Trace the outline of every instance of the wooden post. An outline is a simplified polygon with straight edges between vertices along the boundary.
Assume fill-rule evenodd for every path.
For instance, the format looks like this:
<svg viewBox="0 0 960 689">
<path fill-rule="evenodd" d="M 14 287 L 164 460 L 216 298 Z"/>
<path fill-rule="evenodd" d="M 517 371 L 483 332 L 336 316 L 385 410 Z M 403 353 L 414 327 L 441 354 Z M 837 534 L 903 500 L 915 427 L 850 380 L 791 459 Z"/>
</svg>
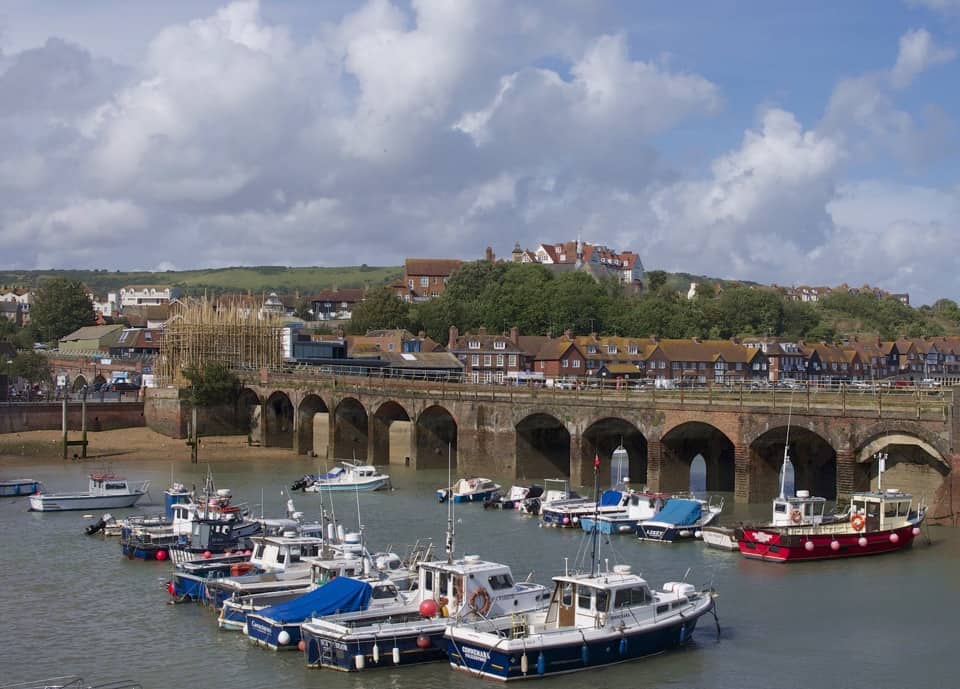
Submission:
<svg viewBox="0 0 960 689">
<path fill-rule="evenodd" d="M 87 456 L 87 392 L 85 387 L 82 393 L 81 427 L 82 434 L 81 438 L 82 444 L 81 443 L 82 452 L 81 456 L 85 459 Z"/>
<path fill-rule="evenodd" d="M 62 402 L 62 456 L 65 461 L 68 457 L 68 433 L 67 418 L 68 412 L 67 408 L 68 400 L 68 395 L 65 395 Z"/>
<path fill-rule="evenodd" d="M 191 463 L 196 464 L 198 463 L 198 439 L 199 437 L 197 419 L 197 410 L 196 405 L 191 405 L 192 409 L 191 459 Z"/>
</svg>

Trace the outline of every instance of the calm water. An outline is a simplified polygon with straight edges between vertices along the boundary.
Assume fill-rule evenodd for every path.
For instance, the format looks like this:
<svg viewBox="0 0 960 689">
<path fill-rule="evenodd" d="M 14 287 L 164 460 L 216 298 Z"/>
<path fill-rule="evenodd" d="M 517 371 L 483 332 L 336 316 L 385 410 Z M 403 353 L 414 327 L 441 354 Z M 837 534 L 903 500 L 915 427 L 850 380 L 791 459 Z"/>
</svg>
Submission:
<svg viewBox="0 0 960 689">
<path fill-rule="evenodd" d="M 593 672 L 546 680 L 552 687 L 665 687 L 749 689 L 831 687 L 875 689 L 956 687 L 957 681 L 951 654 L 956 649 L 956 611 L 960 609 L 960 533 L 950 528 L 931 528 L 932 546 L 922 537 L 912 551 L 868 559 L 786 566 L 748 561 L 736 554 L 710 550 L 697 543 L 670 545 L 648 544 L 616 536 L 602 550 L 611 560 L 632 564 L 657 586 L 690 570 L 688 580 L 696 584 L 713 583 L 720 592 L 718 607 L 722 632 L 718 642 L 711 618 L 702 620 L 692 647 L 676 653 Z M 2 640 L 0 683 L 75 673 L 90 681 L 132 677 L 149 689 L 197 686 L 216 688 L 311 687 L 363 689 L 495 686 L 453 671 L 443 664 L 351 674 L 304 668 L 300 653 L 278 654 L 254 648 L 239 634 L 218 632 L 213 614 L 197 605 L 167 605 L 168 563 L 129 562 L 121 558 L 117 541 L 83 536 L 85 521 L 80 513 L 42 514 L 28 513 L 26 499 L 0 500 L 0 613 Z M 457 510 L 457 549 L 511 564 L 518 580 L 531 572 L 545 584 L 584 543 L 579 532 L 538 528 L 538 520 L 468 504 Z M 360 512 L 372 546 L 379 548 L 430 536 L 442 548 L 446 512 L 432 493 L 446 481 L 446 472 L 418 472 L 393 467 L 394 492 L 360 495 Z M 268 514 L 279 515 L 284 507 L 280 490 L 312 467 L 306 459 L 281 463 L 242 460 L 212 464 L 218 486 L 231 488 L 236 498 L 260 506 L 262 489 Z M 113 469 L 133 479 L 152 478 L 154 505 L 137 511 L 156 512 L 169 479 L 201 485 L 205 468 L 181 462 L 115 462 Z M 43 480 L 50 490 L 71 490 L 86 485 L 85 473 L 96 466 L 55 462 L 31 466 L 7 460 L 0 467 L 4 476 L 26 475 Z M 356 497 L 350 494 L 336 501 L 337 517 L 350 527 L 357 524 Z M 319 496 L 297 496 L 297 508 L 318 517 Z M 766 515 L 766 506 L 732 509 L 728 519 Z"/>
</svg>

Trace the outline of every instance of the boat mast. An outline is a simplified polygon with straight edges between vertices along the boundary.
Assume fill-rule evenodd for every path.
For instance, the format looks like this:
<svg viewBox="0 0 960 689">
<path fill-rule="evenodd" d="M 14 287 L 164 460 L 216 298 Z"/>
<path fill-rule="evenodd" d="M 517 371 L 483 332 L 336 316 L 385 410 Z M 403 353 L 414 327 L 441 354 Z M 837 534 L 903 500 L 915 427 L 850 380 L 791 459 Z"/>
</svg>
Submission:
<svg viewBox="0 0 960 689">
<path fill-rule="evenodd" d="M 595 454 L 594 466 L 595 486 L 595 504 L 594 523 L 592 545 L 593 547 L 591 559 L 591 577 L 597 576 L 599 567 L 598 558 L 598 545 L 600 528 L 599 523 L 599 504 L 600 500 L 599 489 L 599 476 L 600 464 L 599 455 Z"/>
<path fill-rule="evenodd" d="M 787 425 L 783 459 L 780 474 L 780 486 L 779 497 L 781 500 L 786 499 L 785 490 L 787 467 L 790 461 L 789 454 L 789 439 L 792 414 L 792 403 L 794 390 L 791 388 L 790 397 L 790 402 L 788 408 L 788 420 Z"/>
<path fill-rule="evenodd" d="M 447 556 L 447 564 L 452 564 L 453 560 L 454 540 L 454 518 L 453 507 L 454 503 L 452 477 L 452 443 L 448 443 L 448 515 L 445 547 Z"/>
</svg>

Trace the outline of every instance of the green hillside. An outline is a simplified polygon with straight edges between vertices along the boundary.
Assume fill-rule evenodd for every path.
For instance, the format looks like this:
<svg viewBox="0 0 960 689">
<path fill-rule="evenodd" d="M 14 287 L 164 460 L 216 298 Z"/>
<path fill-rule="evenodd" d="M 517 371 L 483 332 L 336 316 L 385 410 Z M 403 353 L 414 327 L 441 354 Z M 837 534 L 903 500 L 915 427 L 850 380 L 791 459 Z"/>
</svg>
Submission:
<svg viewBox="0 0 960 689">
<path fill-rule="evenodd" d="M 178 288 L 186 295 L 223 292 L 254 293 L 268 292 L 309 294 L 325 288 L 372 287 L 388 284 L 402 276 L 402 266 L 378 267 L 362 265 L 350 267 L 294 267 L 272 266 L 240 267 L 186 271 L 147 272 L 91 270 L 0 271 L 0 285 L 35 288 L 44 278 L 58 277 L 81 281 L 99 296 L 128 285 L 141 284 L 167 285 Z"/>
</svg>

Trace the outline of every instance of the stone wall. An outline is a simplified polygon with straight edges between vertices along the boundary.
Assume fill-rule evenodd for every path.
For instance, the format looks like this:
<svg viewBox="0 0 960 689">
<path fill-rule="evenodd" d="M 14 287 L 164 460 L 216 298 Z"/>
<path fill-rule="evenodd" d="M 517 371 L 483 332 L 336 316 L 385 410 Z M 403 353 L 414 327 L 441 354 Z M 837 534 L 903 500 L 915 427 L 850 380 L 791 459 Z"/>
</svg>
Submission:
<svg viewBox="0 0 960 689">
<path fill-rule="evenodd" d="M 168 388 L 148 388 L 145 393 L 144 414 L 147 426 L 156 432 L 178 439 L 187 438 L 191 416 L 191 408 L 188 401 L 180 399 L 176 389 Z M 198 409 L 199 434 L 203 436 L 243 434 L 247 432 L 240 421 L 237 411 L 233 406 L 227 405 L 208 409 Z"/>
<path fill-rule="evenodd" d="M 0 407 L 0 433 L 12 433 L 39 430 L 58 430 L 62 428 L 62 403 L 23 403 L 21 404 L 6 404 Z M 144 402 L 107 403 L 87 402 L 87 430 L 98 431 L 122 428 L 141 427 L 145 425 Z M 81 404 L 74 402 L 68 405 L 68 430 L 77 431 L 81 430 Z"/>
</svg>

